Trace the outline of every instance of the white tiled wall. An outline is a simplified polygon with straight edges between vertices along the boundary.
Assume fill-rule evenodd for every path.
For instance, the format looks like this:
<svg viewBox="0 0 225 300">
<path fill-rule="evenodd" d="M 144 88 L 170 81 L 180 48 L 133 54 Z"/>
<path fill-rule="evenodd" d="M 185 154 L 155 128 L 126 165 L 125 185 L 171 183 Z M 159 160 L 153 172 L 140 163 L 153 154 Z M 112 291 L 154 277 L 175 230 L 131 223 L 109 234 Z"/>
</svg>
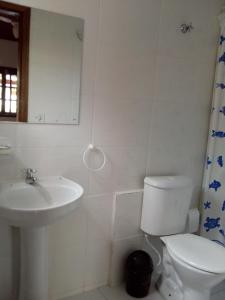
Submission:
<svg viewBox="0 0 225 300">
<path fill-rule="evenodd" d="M 125 262 L 128 255 L 132 252 L 138 249 L 141 249 L 143 245 L 143 235 L 140 229 L 141 214 L 142 200 L 143 194 L 142 190 L 137 190 L 135 191 L 120 192 L 115 194 L 114 201 L 113 225 L 112 232 L 112 251 L 110 263 L 109 284 L 112 286 L 119 285 L 123 281 L 124 269 Z"/>
<path fill-rule="evenodd" d="M 134 236 L 141 235 L 140 225 L 141 217 L 142 199 L 143 195 L 142 191 L 126 192 L 116 193 L 114 205 L 113 228 L 113 240 L 118 240 L 128 238 Z"/>
<path fill-rule="evenodd" d="M 208 129 L 208 120 L 213 83 L 215 59 L 217 50 L 217 39 L 218 23 L 217 16 L 223 1 L 206 1 L 202 0 L 192 1 L 168 0 L 170 1 L 162 1 L 158 43 L 158 49 L 156 59 L 156 75 L 155 94 L 151 118 L 149 143 L 148 152 L 148 163 L 147 174 L 185 174 L 191 176 L 196 185 L 196 192 L 193 199 L 193 206 L 198 202 L 199 193 L 201 185 L 206 142 L 206 136 Z M 185 22 L 193 22 L 194 30 L 189 34 L 184 35 L 179 32 L 179 25 Z"/>
<path fill-rule="evenodd" d="M 151 247 L 150 248 L 145 239 L 143 231 L 140 230 L 142 208 L 143 190 L 135 190 L 131 191 L 119 192 L 115 194 L 114 201 L 113 226 L 112 231 L 112 251 L 110 263 L 109 282 L 110 286 L 116 286 L 122 284 L 124 277 L 124 271 L 125 263 L 127 258 L 130 253 L 136 250 L 143 250 L 147 252 L 151 257 L 153 261 L 154 267 L 158 262 L 158 257 Z M 160 251 L 162 251 L 162 243 L 158 237 L 147 237 L 150 238 L 152 245 L 156 247 Z M 157 276 L 157 272 L 153 272 L 152 277 L 152 282 L 155 282 Z"/>
<path fill-rule="evenodd" d="M 224 0 L 63 0 L 10 0 L 18 3 L 85 18 L 84 59 L 82 78 L 81 121 L 79 126 L 8 124 L 0 124 L 0 136 L 9 136 L 14 147 L 14 156 L 7 159 L 0 157 L 0 179 L 20 176 L 20 169 L 26 166 L 37 168 L 40 176 L 61 174 L 82 184 L 85 189 L 85 197 L 81 208 L 50 228 L 49 244 L 50 267 L 49 265 L 50 295 L 54 300 L 107 282 L 110 257 L 110 225 L 112 220 L 113 192 L 118 191 L 143 188 L 143 179 L 146 174 L 184 173 L 193 177 L 200 187 L 207 131 L 218 30 L 217 15 Z M 89 173 L 82 164 L 82 152 L 91 141 L 103 148 L 108 158 L 106 168 L 99 173 Z M 8 228 L 3 227 L 0 233 L 0 270 L 5 269 L 11 259 L 10 242 Z M 183 35 L 178 31 L 179 23 L 192 21 L 195 29 L 191 34 Z M 9 300 L 7 285 L 0 280 L 0 299 Z M 196 192 L 195 204 L 199 198 Z"/>
</svg>

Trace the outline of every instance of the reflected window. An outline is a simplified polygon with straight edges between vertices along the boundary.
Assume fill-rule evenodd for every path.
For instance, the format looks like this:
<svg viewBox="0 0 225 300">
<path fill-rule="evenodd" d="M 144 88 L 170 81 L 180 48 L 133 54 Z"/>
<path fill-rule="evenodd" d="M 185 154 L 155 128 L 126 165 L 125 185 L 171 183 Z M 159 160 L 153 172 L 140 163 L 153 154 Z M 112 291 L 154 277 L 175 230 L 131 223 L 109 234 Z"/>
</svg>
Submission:
<svg viewBox="0 0 225 300">
<path fill-rule="evenodd" d="M 16 117 L 17 109 L 17 98 L 18 86 L 17 69 L 13 68 L 0 67 L 0 116 L 7 117 Z"/>
</svg>

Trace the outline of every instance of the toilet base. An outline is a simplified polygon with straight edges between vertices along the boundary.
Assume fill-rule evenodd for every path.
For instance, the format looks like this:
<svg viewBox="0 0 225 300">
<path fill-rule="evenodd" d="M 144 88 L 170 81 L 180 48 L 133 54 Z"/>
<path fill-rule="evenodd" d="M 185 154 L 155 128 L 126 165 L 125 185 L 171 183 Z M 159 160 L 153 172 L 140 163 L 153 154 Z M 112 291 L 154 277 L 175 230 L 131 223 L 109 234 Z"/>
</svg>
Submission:
<svg viewBox="0 0 225 300">
<path fill-rule="evenodd" d="M 210 300 L 211 296 L 210 298 L 210 291 L 208 290 L 202 290 L 200 291 L 191 289 L 191 288 L 186 287 L 185 289 L 184 287 L 184 295 L 183 300 Z"/>
<path fill-rule="evenodd" d="M 181 288 L 178 284 L 177 286 L 177 282 L 168 278 L 167 278 L 163 275 L 159 281 L 157 282 L 156 287 L 163 299 L 168 300 L 210 300 L 211 298 L 210 291 L 208 290 L 202 291 L 194 290 L 190 288 L 182 286 L 184 287 Z"/>
<path fill-rule="evenodd" d="M 168 300 L 183 300 L 183 287 L 182 283 L 175 270 L 172 264 L 172 262 L 166 248 L 163 248 L 163 271 L 157 283 L 156 282 L 156 287 L 163 298 L 163 299 Z"/>
<path fill-rule="evenodd" d="M 210 295 L 210 290 L 206 289 L 202 290 L 196 290 L 187 286 L 184 286 L 174 267 L 170 256 L 166 248 L 164 248 L 163 251 L 163 271 L 160 277 L 160 278 L 156 284 L 156 288 L 157 288 L 161 296 L 166 300 L 210 300 L 211 296 Z"/>
<path fill-rule="evenodd" d="M 168 300 L 183 300 L 183 294 L 177 287 L 176 283 L 170 280 L 164 280 L 161 282 L 156 284 L 156 287 L 163 299 Z"/>
</svg>

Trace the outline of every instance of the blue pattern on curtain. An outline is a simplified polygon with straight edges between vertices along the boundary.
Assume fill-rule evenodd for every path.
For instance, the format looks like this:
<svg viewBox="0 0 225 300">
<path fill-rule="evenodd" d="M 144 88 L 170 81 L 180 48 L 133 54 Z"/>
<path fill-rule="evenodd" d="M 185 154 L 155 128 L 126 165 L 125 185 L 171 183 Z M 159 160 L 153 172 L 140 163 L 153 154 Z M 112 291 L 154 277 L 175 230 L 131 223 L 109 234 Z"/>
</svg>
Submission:
<svg viewBox="0 0 225 300">
<path fill-rule="evenodd" d="M 206 167 L 204 176 L 203 189 L 202 214 L 201 229 L 201 235 L 218 243 L 225 246 L 225 16 L 224 14 L 219 17 L 221 29 L 219 44 L 215 80 L 210 127 L 207 151 Z"/>
</svg>

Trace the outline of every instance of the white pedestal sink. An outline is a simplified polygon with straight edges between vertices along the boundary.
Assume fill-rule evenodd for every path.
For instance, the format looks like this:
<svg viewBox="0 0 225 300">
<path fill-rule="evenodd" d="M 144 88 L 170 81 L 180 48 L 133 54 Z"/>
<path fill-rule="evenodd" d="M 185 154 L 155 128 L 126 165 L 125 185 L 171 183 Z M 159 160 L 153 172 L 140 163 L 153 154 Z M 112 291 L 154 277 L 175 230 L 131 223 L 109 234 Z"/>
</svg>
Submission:
<svg viewBox="0 0 225 300">
<path fill-rule="evenodd" d="M 39 179 L 37 183 L 33 185 L 26 184 L 25 182 L 13 181 L 0 183 L 0 218 L 5 220 L 9 225 L 20 227 L 21 233 L 21 261 L 20 284 L 20 291 L 19 300 L 48 300 L 48 247 L 47 226 L 76 208 L 83 193 L 83 187 L 74 182 L 62 177 L 50 177 Z"/>
</svg>

